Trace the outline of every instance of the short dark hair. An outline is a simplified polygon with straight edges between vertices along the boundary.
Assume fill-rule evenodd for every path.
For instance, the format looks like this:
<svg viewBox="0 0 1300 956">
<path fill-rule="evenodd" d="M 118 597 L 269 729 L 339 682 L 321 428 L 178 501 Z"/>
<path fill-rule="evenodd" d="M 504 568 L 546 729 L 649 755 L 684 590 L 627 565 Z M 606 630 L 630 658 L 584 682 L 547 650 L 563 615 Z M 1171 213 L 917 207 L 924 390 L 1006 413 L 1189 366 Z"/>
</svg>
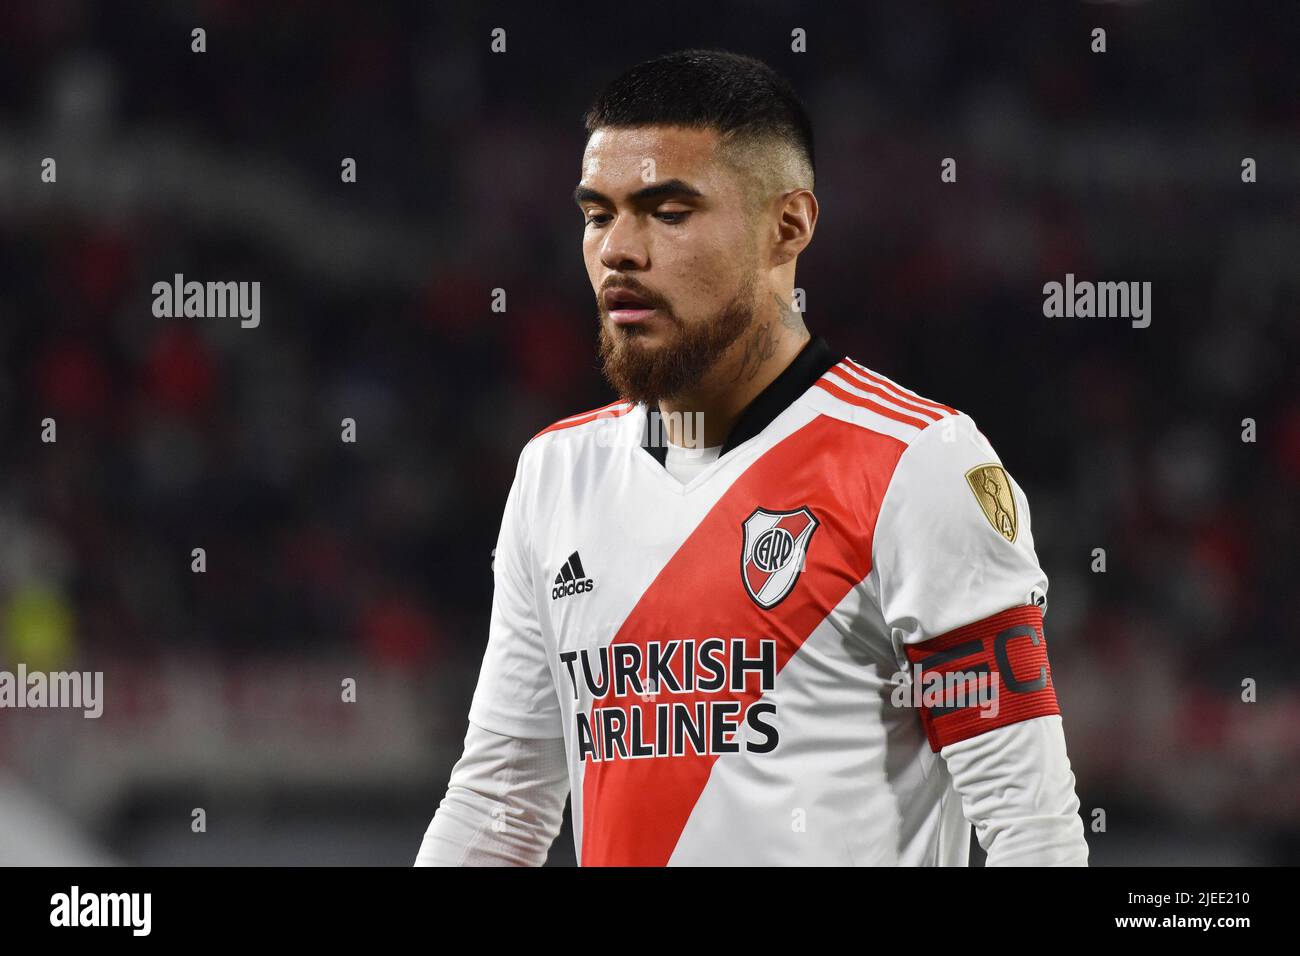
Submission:
<svg viewBox="0 0 1300 956">
<path fill-rule="evenodd" d="M 791 85 L 768 65 L 752 57 L 721 50 L 688 49 L 664 55 L 632 67 L 602 91 L 584 118 L 588 139 L 597 128 L 666 125 L 716 129 L 726 141 L 776 140 L 788 146 L 806 163 L 809 180 L 815 174 L 813 128 L 807 113 Z"/>
</svg>

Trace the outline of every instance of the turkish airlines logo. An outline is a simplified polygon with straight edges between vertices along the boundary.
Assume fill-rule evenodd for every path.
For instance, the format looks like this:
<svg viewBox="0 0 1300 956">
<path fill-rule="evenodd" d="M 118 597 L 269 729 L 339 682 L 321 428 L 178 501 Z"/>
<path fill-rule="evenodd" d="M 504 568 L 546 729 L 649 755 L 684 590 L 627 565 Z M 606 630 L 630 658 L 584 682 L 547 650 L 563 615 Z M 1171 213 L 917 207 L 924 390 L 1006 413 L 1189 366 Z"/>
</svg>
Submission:
<svg viewBox="0 0 1300 956">
<path fill-rule="evenodd" d="M 741 572 L 744 585 L 750 597 L 762 608 L 771 609 L 788 596 L 805 567 L 807 548 L 819 522 L 806 506 L 793 511 L 775 512 L 758 507 L 743 523 L 744 538 Z"/>
</svg>

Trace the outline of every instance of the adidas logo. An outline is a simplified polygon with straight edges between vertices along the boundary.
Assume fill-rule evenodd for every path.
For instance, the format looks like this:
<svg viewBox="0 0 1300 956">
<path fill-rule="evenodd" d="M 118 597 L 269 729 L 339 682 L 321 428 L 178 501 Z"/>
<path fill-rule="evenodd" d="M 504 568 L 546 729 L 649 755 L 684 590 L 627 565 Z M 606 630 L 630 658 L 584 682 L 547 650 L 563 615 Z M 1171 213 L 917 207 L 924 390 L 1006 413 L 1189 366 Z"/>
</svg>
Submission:
<svg viewBox="0 0 1300 956">
<path fill-rule="evenodd" d="M 560 598 L 590 591 L 594 586 L 594 580 L 586 576 L 577 551 L 575 551 L 568 558 L 555 578 L 552 594 L 553 601 Z"/>
</svg>

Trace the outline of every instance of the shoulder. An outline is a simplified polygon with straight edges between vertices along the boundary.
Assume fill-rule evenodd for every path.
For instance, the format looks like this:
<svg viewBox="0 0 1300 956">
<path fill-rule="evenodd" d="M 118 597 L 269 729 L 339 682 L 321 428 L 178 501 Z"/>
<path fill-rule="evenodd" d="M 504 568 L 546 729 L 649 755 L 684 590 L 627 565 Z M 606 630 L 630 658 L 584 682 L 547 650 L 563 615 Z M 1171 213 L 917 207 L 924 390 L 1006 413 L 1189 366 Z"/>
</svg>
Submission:
<svg viewBox="0 0 1300 956">
<path fill-rule="evenodd" d="M 882 513 L 904 514 L 919 527 L 953 527 L 968 521 L 975 530 L 999 532 L 1010 541 L 1016 541 L 1025 507 L 1016 508 L 1017 499 L 1023 503 L 1023 494 L 1003 466 L 1001 458 L 970 415 L 944 402 L 931 399 L 846 356 L 816 381 L 820 410 L 867 430 L 893 437 L 896 458 L 882 500 Z"/>
<path fill-rule="evenodd" d="M 546 435 L 579 429 L 581 434 L 592 429 L 584 429 L 583 426 L 588 426 L 621 417 L 631 411 L 635 406 L 627 400 L 620 399 L 606 405 L 571 415 L 554 422 L 537 432 L 529 442 L 530 445 Z"/>
<path fill-rule="evenodd" d="M 525 444 L 520 453 L 520 469 L 535 476 L 539 470 L 569 469 L 587 455 L 632 442 L 639 442 L 639 432 L 634 435 L 637 405 L 623 398 L 600 407 L 573 414 L 552 423 L 539 431 Z"/>
<path fill-rule="evenodd" d="M 508 513 L 517 513 L 525 524 L 540 513 L 559 488 L 574 489 L 580 480 L 583 461 L 596 463 L 586 471 L 598 470 L 599 461 L 592 457 L 606 448 L 631 440 L 622 426 L 632 423 L 628 416 L 637 406 L 623 399 L 597 408 L 567 416 L 538 431 L 519 451 L 506 507 Z"/>
<path fill-rule="evenodd" d="M 952 429 L 958 419 L 969 418 L 953 407 L 923 396 L 846 356 L 814 382 L 814 395 L 821 411 L 871 431 L 887 435 L 909 446 L 933 426 L 947 421 L 946 428 Z"/>
<path fill-rule="evenodd" d="M 927 541 L 968 554 L 1000 554 L 1003 547 L 1012 546 L 1003 557 L 1012 560 L 1011 550 L 1024 549 L 1032 555 L 1028 500 L 997 451 L 969 414 L 937 403 L 931 407 L 935 415 L 906 435 L 882 497 L 876 539 L 883 533 L 901 547 Z"/>
</svg>

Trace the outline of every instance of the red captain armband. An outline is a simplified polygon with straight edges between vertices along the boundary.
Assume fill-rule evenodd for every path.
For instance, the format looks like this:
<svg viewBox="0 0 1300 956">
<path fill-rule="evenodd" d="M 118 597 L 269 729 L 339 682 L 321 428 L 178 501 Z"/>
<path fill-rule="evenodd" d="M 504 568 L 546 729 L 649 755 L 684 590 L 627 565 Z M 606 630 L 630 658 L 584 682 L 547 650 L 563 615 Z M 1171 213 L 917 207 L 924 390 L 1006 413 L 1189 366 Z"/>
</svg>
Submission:
<svg viewBox="0 0 1300 956">
<path fill-rule="evenodd" d="M 918 707 L 932 751 L 1003 726 L 1035 717 L 1060 713 L 1048 663 L 1041 609 L 1033 604 L 1004 611 L 916 645 L 906 645 L 912 680 L 910 704 Z"/>
</svg>

